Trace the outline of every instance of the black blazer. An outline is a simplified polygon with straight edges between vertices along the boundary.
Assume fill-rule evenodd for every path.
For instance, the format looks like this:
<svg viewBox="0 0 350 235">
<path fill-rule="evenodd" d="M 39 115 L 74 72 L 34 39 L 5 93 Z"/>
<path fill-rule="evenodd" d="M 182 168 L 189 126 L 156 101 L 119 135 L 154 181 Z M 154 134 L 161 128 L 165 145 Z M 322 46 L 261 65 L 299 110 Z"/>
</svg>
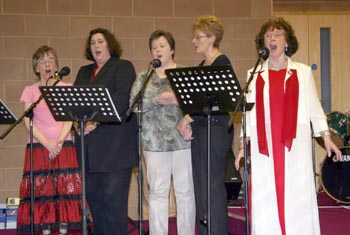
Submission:
<svg viewBox="0 0 350 235">
<path fill-rule="evenodd" d="M 95 68 L 95 64 L 91 64 L 86 66 L 82 66 L 79 71 L 74 85 L 103 85 L 108 89 L 117 110 L 122 119 L 122 123 L 102 123 L 93 131 L 86 135 L 84 140 L 85 145 L 86 169 L 89 172 L 111 172 L 123 168 L 134 167 L 138 165 L 137 134 L 137 124 L 135 114 L 126 121 L 126 112 L 129 106 L 129 101 L 132 84 L 136 78 L 135 68 L 130 61 L 118 59 L 112 56 L 101 69 L 93 81 L 91 81 L 91 77 Z M 76 134 L 76 145 L 80 162 L 81 156 L 80 136 Z"/>
</svg>

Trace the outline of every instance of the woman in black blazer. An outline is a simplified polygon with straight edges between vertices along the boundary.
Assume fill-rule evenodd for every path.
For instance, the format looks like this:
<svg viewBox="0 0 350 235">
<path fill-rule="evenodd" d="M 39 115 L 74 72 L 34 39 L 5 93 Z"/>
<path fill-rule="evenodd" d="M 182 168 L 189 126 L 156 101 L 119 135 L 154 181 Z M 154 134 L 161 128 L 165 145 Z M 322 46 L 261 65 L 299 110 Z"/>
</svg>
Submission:
<svg viewBox="0 0 350 235">
<path fill-rule="evenodd" d="M 86 167 L 86 194 L 93 219 L 93 225 L 94 235 L 121 234 L 128 234 L 128 193 L 132 168 L 138 165 L 137 138 L 137 126 L 136 117 L 132 117 L 126 121 L 126 112 L 128 108 L 131 88 L 136 76 L 135 70 L 130 61 L 120 59 L 122 50 L 119 43 L 111 32 L 105 29 L 98 28 L 91 31 L 86 43 L 85 56 L 88 60 L 94 61 L 93 64 L 82 66 L 79 71 L 74 85 L 102 85 L 108 89 L 117 110 L 122 119 L 122 123 L 106 123 L 88 122 L 85 127 L 84 132 Z M 80 146 L 80 140 L 79 131 L 77 131 L 76 140 L 76 145 L 78 153 L 81 159 Z"/>
</svg>

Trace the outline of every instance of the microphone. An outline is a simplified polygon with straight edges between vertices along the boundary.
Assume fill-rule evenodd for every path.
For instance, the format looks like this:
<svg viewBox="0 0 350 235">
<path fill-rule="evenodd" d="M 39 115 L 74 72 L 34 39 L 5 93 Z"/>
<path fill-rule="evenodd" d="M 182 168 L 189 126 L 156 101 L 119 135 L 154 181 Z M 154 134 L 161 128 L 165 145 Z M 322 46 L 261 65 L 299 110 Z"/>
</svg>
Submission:
<svg viewBox="0 0 350 235">
<path fill-rule="evenodd" d="M 151 61 L 150 64 L 150 66 L 151 64 L 153 68 L 157 68 L 161 66 L 161 61 L 159 59 L 155 59 Z"/>
<path fill-rule="evenodd" d="M 238 104 L 236 110 L 234 111 L 234 115 L 231 116 L 229 121 L 228 124 L 228 128 L 232 128 L 230 127 L 233 126 L 233 120 L 239 106 L 240 105 L 245 94 L 248 93 L 248 88 L 250 84 L 253 79 L 255 72 L 261 60 L 261 59 L 266 60 L 269 56 L 269 49 L 265 47 L 263 47 L 259 49 L 258 52 L 259 57 L 255 65 L 245 86 L 242 90 L 242 94 L 238 102 Z"/>
<path fill-rule="evenodd" d="M 264 60 L 265 60 L 269 57 L 269 53 L 270 53 L 268 48 L 264 47 L 262 49 L 261 47 L 258 51 L 258 53 L 259 57 L 263 59 Z"/>
<path fill-rule="evenodd" d="M 69 75 L 70 71 L 70 68 L 68 67 L 63 67 L 58 73 L 57 71 L 49 78 L 56 78 L 58 77 L 59 79 L 63 77 L 64 76 L 65 76 Z"/>
<path fill-rule="evenodd" d="M 150 63 L 151 66 L 152 64 L 152 70 L 149 65 L 147 72 L 148 75 L 141 88 L 138 92 L 134 98 L 134 99 L 126 113 L 127 120 L 128 120 L 133 111 L 134 107 L 135 109 L 136 104 L 138 104 L 142 102 L 143 96 L 148 83 L 152 75 L 155 71 L 155 68 L 157 68 L 161 66 L 161 61 L 158 59 L 153 59 Z"/>
</svg>

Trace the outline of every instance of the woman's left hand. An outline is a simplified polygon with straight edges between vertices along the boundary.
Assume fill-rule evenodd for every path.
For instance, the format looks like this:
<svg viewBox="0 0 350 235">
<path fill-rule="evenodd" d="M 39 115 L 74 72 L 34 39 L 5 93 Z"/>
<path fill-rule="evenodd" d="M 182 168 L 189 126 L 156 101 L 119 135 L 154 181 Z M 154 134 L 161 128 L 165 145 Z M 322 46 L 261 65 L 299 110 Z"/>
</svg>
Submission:
<svg viewBox="0 0 350 235">
<path fill-rule="evenodd" d="M 84 130 L 84 135 L 86 135 L 90 133 L 91 132 L 96 129 L 99 124 L 98 122 L 96 122 L 90 121 L 86 123 Z"/>
<path fill-rule="evenodd" d="M 331 157 L 332 153 L 333 152 L 334 152 L 338 161 L 341 160 L 342 153 L 341 152 L 339 149 L 334 143 L 331 138 L 331 136 L 330 136 L 326 135 L 328 136 L 323 136 L 324 143 L 327 153 L 328 157 Z"/>
<path fill-rule="evenodd" d="M 57 157 L 60 153 L 62 149 L 62 143 L 60 142 L 56 143 L 55 141 L 53 145 L 53 146 L 49 151 L 49 159 L 51 160 Z"/>
<path fill-rule="evenodd" d="M 240 148 L 236 158 L 235 159 L 234 163 L 236 171 L 237 170 L 239 170 L 240 166 L 240 162 L 243 157 L 244 159 L 244 148 Z"/>
</svg>

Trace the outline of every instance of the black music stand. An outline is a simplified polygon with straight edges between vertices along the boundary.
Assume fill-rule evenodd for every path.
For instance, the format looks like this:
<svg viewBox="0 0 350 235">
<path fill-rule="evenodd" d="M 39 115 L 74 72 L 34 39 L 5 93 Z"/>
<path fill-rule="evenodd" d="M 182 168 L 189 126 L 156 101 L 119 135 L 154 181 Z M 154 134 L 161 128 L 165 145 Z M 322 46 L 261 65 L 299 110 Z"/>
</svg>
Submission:
<svg viewBox="0 0 350 235">
<path fill-rule="evenodd" d="M 83 235 L 87 235 L 87 218 L 90 212 L 86 208 L 85 172 L 84 127 L 87 121 L 110 122 L 121 122 L 121 119 L 115 107 L 107 88 L 101 85 L 99 86 L 54 86 L 56 87 L 46 86 L 40 87 L 40 90 L 52 114 L 56 121 L 76 121 L 80 123 L 81 149 L 82 187 L 82 212 L 83 218 L 82 225 Z"/>
<path fill-rule="evenodd" d="M 0 98 L 0 124 L 14 124 L 17 120 L 17 118 L 15 116 L 2 100 Z"/>
<path fill-rule="evenodd" d="M 207 148 L 208 162 L 208 174 L 207 178 L 208 182 L 207 199 L 208 214 L 207 227 L 208 234 L 210 234 L 211 215 L 210 202 L 211 201 L 210 194 L 210 164 L 211 142 L 211 114 L 226 114 L 229 112 L 234 110 L 241 95 L 241 90 L 242 90 L 231 65 L 222 65 L 218 66 L 193 67 L 170 69 L 164 70 L 167 76 L 179 102 L 179 104 L 183 112 L 194 115 L 207 115 L 207 132 L 208 144 Z"/>
</svg>

